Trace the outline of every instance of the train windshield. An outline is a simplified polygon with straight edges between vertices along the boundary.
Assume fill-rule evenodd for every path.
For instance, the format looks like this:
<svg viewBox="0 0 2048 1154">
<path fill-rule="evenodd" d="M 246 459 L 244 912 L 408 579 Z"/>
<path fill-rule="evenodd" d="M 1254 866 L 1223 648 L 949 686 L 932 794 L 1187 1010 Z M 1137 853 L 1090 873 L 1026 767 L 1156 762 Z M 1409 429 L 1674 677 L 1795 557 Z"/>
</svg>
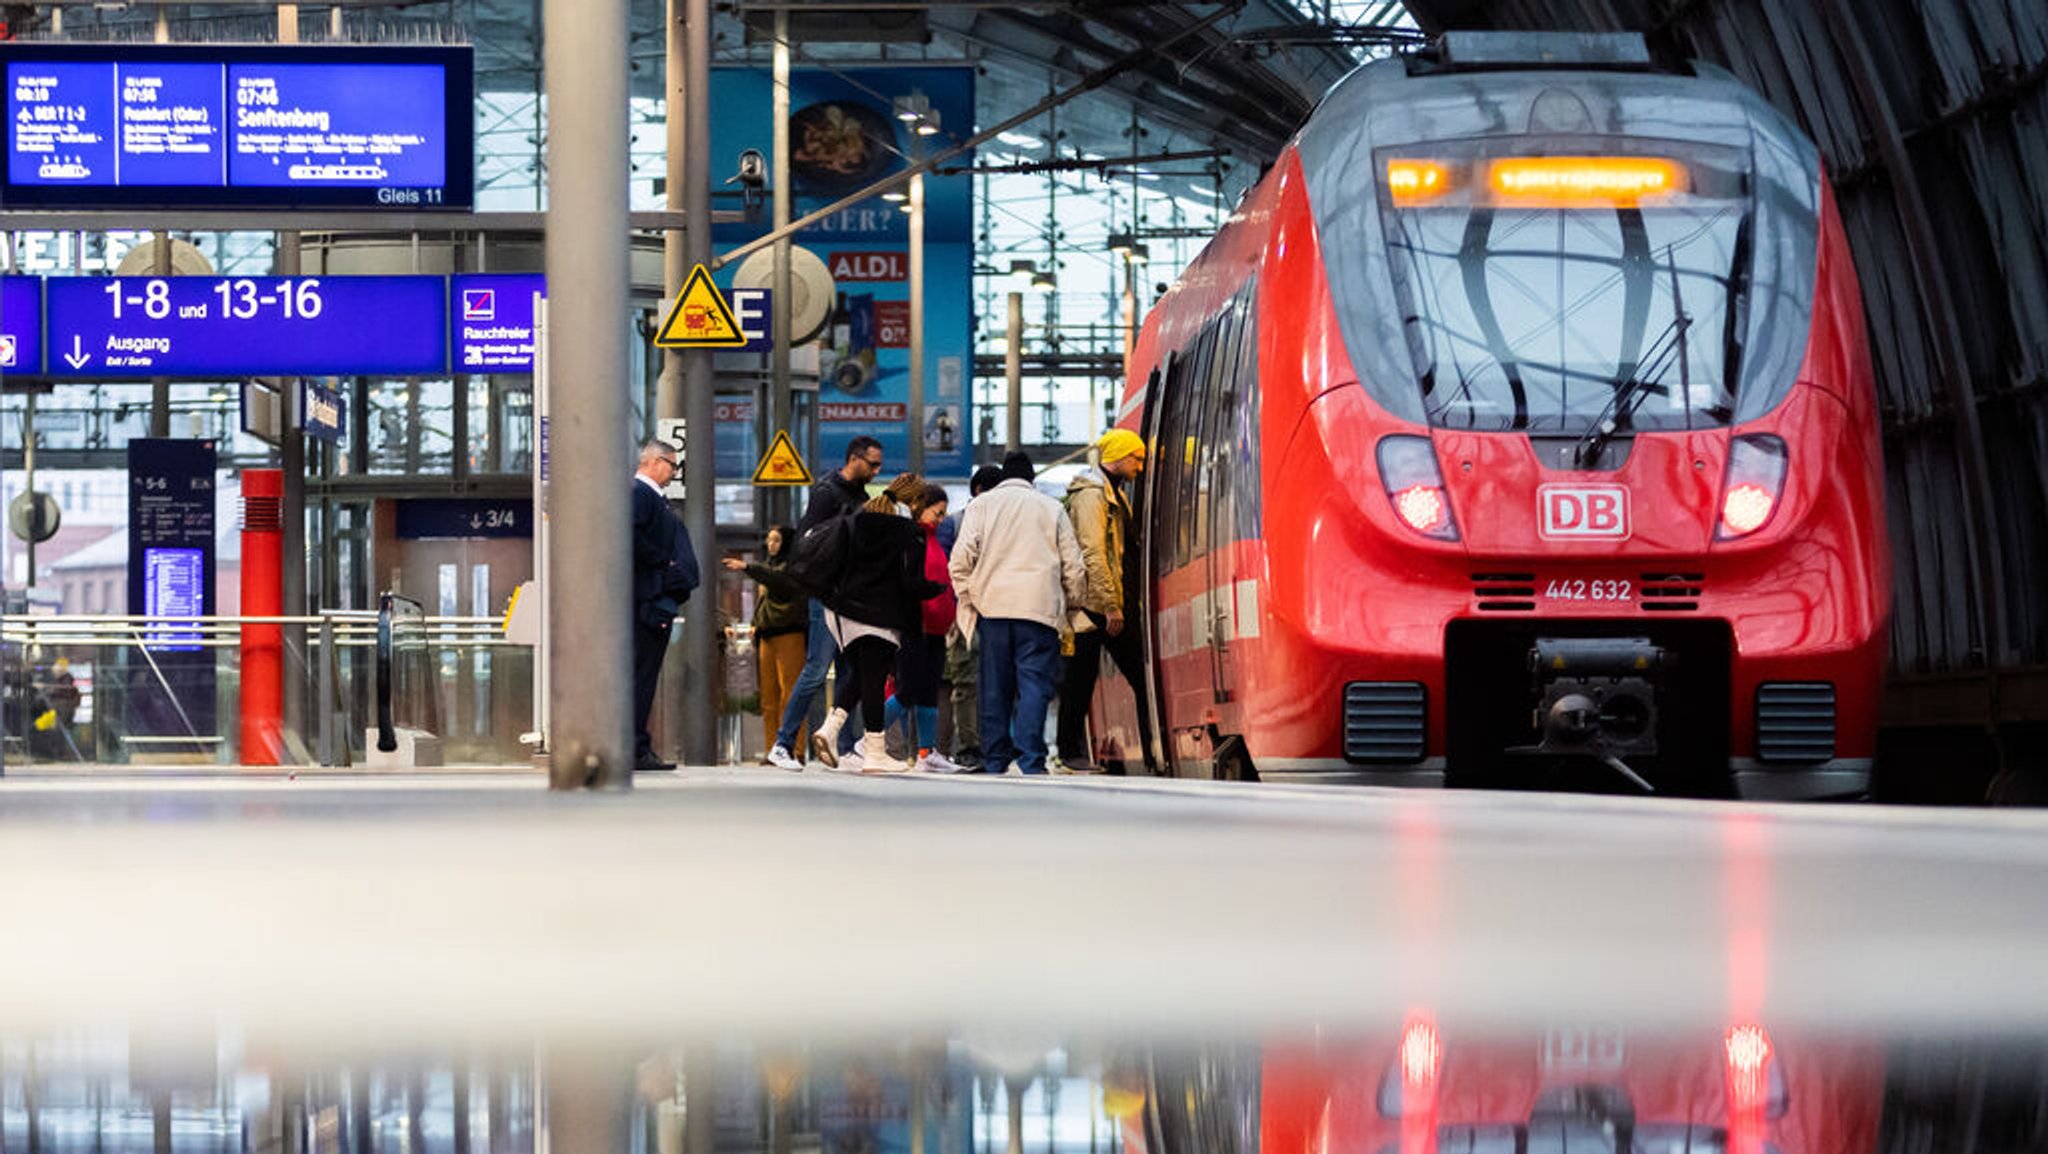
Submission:
<svg viewBox="0 0 2048 1154">
<path fill-rule="evenodd" d="M 1744 151 L 1689 143 L 1606 138 L 1519 138 L 1379 150 L 1375 165 L 1384 232 L 1406 340 L 1430 423 L 1439 427 L 1562 435 L 1724 426 L 1734 418 L 1742 360 L 1753 212 Z"/>
</svg>

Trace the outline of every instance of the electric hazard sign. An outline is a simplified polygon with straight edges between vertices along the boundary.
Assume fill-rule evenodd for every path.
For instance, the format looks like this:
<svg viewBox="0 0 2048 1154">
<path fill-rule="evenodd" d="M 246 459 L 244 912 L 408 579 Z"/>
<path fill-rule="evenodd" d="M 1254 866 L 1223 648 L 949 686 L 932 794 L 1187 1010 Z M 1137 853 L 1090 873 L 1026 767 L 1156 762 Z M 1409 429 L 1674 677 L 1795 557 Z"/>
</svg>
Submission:
<svg viewBox="0 0 2048 1154">
<path fill-rule="evenodd" d="M 656 346 L 664 348 L 695 348 L 728 349 L 745 347 L 747 340 L 728 303 L 712 281 L 706 268 L 699 263 L 694 269 L 675 301 L 654 342 Z"/>
</svg>

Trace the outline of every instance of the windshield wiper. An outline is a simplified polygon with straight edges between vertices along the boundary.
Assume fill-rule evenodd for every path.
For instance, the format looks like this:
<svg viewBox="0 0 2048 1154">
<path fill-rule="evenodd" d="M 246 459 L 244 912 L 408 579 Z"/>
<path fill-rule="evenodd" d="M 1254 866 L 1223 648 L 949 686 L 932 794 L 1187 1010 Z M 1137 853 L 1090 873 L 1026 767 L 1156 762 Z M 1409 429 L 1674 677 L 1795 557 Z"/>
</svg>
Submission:
<svg viewBox="0 0 2048 1154">
<path fill-rule="evenodd" d="M 1593 468 L 1620 428 L 1632 425 L 1634 413 L 1651 391 L 1666 391 L 1655 383 L 1676 357 L 1681 394 L 1689 398 L 1689 368 L 1686 335 L 1692 321 L 1684 310 L 1674 250 L 1667 246 L 1667 258 L 1674 304 L 1673 318 L 1638 364 L 1638 369 L 1616 387 L 1614 394 L 1585 434 L 1576 442 L 1573 452 L 1574 464 L 1581 469 Z"/>
</svg>

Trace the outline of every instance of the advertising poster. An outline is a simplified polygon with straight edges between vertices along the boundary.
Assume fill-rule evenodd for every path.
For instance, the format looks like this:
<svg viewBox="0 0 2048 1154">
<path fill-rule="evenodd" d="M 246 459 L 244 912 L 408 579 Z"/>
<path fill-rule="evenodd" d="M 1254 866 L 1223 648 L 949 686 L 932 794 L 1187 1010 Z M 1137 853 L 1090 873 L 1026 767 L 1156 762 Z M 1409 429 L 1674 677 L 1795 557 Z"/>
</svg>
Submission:
<svg viewBox="0 0 2048 1154">
<path fill-rule="evenodd" d="M 834 305 L 823 341 L 818 401 L 819 445 L 814 473 L 837 466 L 849 438 L 866 434 L 882 441 L 889 473 L 904 467 L 909 451 L 909 216 L 894 203 L 876 197 L 839 212 L 799 234 L 796 242 L 822 256 L 837 283 Z M 917 149 L 935 153 L 973 135 L 973 71 L 969 68 L 913 67 L 792 72 L 790 132 L 795 215 L 811 212 L 906 166 Z M 972 176 L 964 173 L 926 177 L 924 367 L 925 418 L 922 430 L 928 474 L 963 478 L 971 469 L 969 396 L 973 245 Z M 713 124 L 713 163 L 731 165 L 744 148 L 771 152 L 772 81 L 766 69 L 720 69 L 713 75 L 713 104 L 727 111 Z M 931 110 L 941 131 L 922 139 L 894 113 L 899 96 Z M 754 238 L 764 227 L 728 223 L 714 234 L 722 250 Z M 947 161 L 947 167 L 971 167 L 971 152 Z M 720 479 L 730 478 L 721 452 Z M 752 458 L 738 476 L 751 474 Z"/>
</svg>

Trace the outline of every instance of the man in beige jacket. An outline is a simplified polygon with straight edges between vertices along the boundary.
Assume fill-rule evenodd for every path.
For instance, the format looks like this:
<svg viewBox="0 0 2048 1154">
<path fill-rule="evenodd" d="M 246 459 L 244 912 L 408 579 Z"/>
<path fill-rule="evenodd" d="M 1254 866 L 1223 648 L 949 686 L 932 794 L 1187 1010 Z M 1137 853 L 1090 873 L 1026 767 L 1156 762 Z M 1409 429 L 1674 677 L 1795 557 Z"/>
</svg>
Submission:
<svg viewBox="0 0 2048 1154">
<path fill-rule="evenodd" d="M 1013 758 L 1027 776 L 1047 773 L 1044 727 L 1059 677 L 1059 631 L 1071 607 L 1085 596 L 1086 571 L 1076 536 L 1059 502 L 1035 490 L 1031 462 L 1020 452 L 1004 460 L 1005 481 L 968 504 L 948 567 L 958 601 L 960 629 L 978 645 L 981 738 L 987 771 L 1000 774 Z"/>
<path fill-rule="evenodd" d="M 1058 752 L 1062 763 L 1071 771 L 1090 772 L 1096 768 L 1086 729 L 1089 709 L 1099 676 L 1101 652 L 1107 649 L 1136 697 L 1141 734 L 1141 755 L 1150 761 L 1150 746 L 1142 649 L 1136 621 L 1135 581 L 1127 583 L 1131 557 L 1131 509 L 1119 485 L 1140 475 L 1145 465 L 1145 443 L 1137 433 L 1117 427 L 1097 440 L 1097 466 L 1075 476 L 1067 489 L 1066 508 L 1082 552 L 1088 577 L 1084 596 L 1077 605 L 1086 617 L 1077 626 L 1074 648 L 1061 689 L 1058 716 Z"/>
</svg>

